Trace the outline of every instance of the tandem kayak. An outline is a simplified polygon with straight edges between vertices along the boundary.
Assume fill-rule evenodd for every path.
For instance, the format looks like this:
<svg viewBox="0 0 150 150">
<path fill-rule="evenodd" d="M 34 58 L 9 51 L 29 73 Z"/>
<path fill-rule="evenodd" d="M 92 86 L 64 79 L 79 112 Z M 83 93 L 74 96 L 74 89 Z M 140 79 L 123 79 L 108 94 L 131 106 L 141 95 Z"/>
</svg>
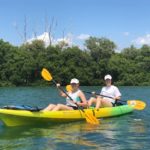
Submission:
<svg viewBox="0 0 150 150">
<path fill-rule="evenodd" d="M 61 123 L 70 122 L 76 121 L 85 120 L 85 116 L 83 112 L 80 110 L 75 110 L 57 111 L 51 111 L 41 112 L 43 111 L 34 112 L 26 110 L 20 110 L 4 109 L 0 109 L 0 119 L 3 123 L 4 125 L 9 126 L 14 126 L 33 125 L 45 125 Z M 84 109 L 85 112 L 92 115 L 96 116 L 97 118 L 101 118 L 118 116 L 123 115 L 129 113 L 130 113 L 135 109 L 130 105 L 122 105 L 120 106 L 103 108 L 97 109 L 99 110 L 93 109 Z"/>
</svg>

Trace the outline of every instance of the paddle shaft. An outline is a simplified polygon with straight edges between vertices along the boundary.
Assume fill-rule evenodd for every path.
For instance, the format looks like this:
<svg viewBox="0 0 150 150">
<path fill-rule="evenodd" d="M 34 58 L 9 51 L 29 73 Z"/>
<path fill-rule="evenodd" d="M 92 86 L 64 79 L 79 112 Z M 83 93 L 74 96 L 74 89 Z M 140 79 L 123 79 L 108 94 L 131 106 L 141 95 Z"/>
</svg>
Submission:
<svg viewBox="0 0 150 150">
<path fill-rule="evenodd" d="M 103 95 L 96 93 L 94 94 L 97 95 L 109 98 L 113 99 L 113 97 Z M 90 94 L 92 94 L 92 92 L 84 91 L 83 92 Z"/>
<path fill-rule="evenodd" d="M 113 97 L 103 95 L 96 93 L 95 94 L 95 95 L 99 95 L 100 96 L 109 98 L 114 99 Z M 86 91 L 82 91 L 89 94 L 92 94 L 92 92 Z M 122 102 L 126 102 L 128 101 L 122 100 L 118 100 Z M 115 102 L 117 101 L 116 99 Z"/>
<path fill-rule="evenodd" d="M 66 96 L 68 96 L 70 100 L 71 98 L 72 102 L 74 100 L 65 92 L 63 88 L 59 87 L 58 87 L 62 92 L 66 94 Z M 53 79 L 52 78 L 52 82 L 56 85 L 57 85 L 56 81 Z"/>
</svg>

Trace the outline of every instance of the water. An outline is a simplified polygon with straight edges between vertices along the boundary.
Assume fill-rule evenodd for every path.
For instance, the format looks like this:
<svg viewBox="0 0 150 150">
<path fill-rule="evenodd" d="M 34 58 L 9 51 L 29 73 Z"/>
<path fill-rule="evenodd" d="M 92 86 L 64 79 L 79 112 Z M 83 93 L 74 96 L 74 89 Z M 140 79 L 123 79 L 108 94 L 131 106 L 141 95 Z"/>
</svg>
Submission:
<svg viewBox="0 0 150 150">
<path fill-rule="evenodd" d="M 134 111 L 133 113 L 123 116 L 113 118 L 101 119 L 101 124 L 98 126 L 94 126 L 86 123 L 86 121 L 51 126 L 46 127 L 44 126 L 37 127 L 33 126 L 25 127 L 5 127 L 0 121 L 0 150 L 50 150 L 61 150 L 63 149 L 68 150 L 72 149 L 87 150 L 91 149 L 102 150 L 136 150 L 134 149 L 142 150 L 146 150 L 150 148 L 149 142 L 150 140 L 150 113 L 149 109 L 150 101 L 150 87 L 120 87 L 121 93 L 123 94 L 122 99 L 126 100 L 131 99 L 137 99 L 142 100 L 148 104 L 145 110 L 139 111 Z M 16 88 L 0 88 L 0 106 L 8 105 L 12 104 L 17 105 L 23 105 L 21 104 L 36 106 L 44 107 L 51 103 L 64 103 L 64 99 L 59 96 L 56 88 L 52 87 L 26 87 Z M 80 87 L 86 91 L 95 91 L 100 87 Z M 85 95 L 88 97 L 91 95 Z"/>
</svg>

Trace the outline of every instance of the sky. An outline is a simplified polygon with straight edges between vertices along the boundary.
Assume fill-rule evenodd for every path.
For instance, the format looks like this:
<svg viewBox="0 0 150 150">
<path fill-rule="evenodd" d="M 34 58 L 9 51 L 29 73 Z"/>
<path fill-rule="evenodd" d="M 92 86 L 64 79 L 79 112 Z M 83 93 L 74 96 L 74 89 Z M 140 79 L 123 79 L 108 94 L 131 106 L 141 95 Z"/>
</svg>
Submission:
<svg viewBox="0 0 150 150">
<path fill-rule="evenodd" d="M 25 40 L 25 36 L 27 41 L 31 41 L 37 38 L 45 40 L 50 32 L 54 43 L 56 43 L 62 39 L 66 39 L 70 44 L 75 45 L 82 47 L 86 39 L 92 36 L 99 38 L 104 37 L 111 40 L 117 45 L 117 49 L 119 50 L 135 45 L 136 47 L 140 47 L 144 44 L 150 45 L 150 0 L 0 0 L 0 39 L 9 42 L 14 45 L 21 45 Z"/>
</svg>

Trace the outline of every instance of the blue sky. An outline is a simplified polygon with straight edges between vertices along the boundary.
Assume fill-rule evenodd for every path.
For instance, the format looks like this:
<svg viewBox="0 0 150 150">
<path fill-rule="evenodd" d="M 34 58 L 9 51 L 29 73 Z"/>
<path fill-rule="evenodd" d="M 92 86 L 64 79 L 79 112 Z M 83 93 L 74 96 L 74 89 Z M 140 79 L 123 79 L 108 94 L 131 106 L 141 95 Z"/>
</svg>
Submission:
<svg viewBox="0 0 150 150">
<path fill-rule="evenodd" d="M 150 44 L 150 1 L 148 0 L 0 0 L 0 38 L 4 40 L 9 42 L 14 45 L 19 45 L 23 43 L 24 35 L 23 37 L 24 31 L 25 19 L 26 17 L 26 27 L 27 39 L 30 40 L 34 38 L 34 33 L 36 33 L 36 36 L 42 36 L 44 32 L 49 31 L 44 27 L 52 24 L 53 19 L 52 33 L 51 31 L 53 37 L 56 41 L 64 36 L 70 38 L 72 44 L 78 45 L 82 45 L 85 39 L 90 36 L 101 37 L 105 37 L 115 42 L 118 47 L 117 49 L 128 47 L 132 44 L 139 47 L 143 44 Z"/>
</svg>

